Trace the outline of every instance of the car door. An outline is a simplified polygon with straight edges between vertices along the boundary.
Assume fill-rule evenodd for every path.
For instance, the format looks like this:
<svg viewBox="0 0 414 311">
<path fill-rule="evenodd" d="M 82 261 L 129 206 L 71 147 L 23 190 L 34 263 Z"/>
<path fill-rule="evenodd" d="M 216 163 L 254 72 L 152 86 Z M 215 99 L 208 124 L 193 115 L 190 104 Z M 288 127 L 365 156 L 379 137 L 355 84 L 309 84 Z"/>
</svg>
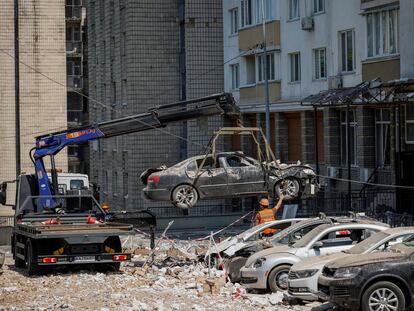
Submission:
<svg viewBox="0 0 414 311">
<path fill-rule="evenodd" d="M 227 173 L 226 169 L 216 160 L 210 155 L 202 164 L 204 158 L 197 159 L 195 162 L 197 166 L 197 168 L 201 167 L 195 185 L 202 193 L 206 198 L 212 198 L 225 197 L 228 192 Z"/>
<path fill-rule="evenodd" d="M 228 189 L 231 194 L 248 194 L 265 193 L 265 179 L 263 169 L 260 165 L 256 165 L 243 156 L 235 155 L 229 155 L 224 157 L 228 179 Z"/>
</svg>

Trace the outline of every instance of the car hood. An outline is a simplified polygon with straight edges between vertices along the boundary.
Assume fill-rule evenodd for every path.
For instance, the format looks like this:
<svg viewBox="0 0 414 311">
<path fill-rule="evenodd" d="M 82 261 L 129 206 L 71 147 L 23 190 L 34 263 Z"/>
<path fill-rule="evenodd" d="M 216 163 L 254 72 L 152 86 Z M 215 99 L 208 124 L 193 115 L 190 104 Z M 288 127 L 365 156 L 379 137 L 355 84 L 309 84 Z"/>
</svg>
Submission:
<svg viewBox="0 0 414 311">
<path fill-rule="evenodd" d="M 366 254 L 349 255 L 348 257 L 340 258 L 328 263 L 326 266 L 331 269 L 335 269 L 349 267 L 360 266 L 368 264 L 386 262 L 401 260 L 409 256 L 411 253 L 397 251 L 395 248 L 393 251 L 377 252 Z"/>
<path fill-rule="evenodd" d="M 337 259 L 346 257 L 351 255 L 341 252 L 337 253 L 326 255 L 314 257 L 306 258 L 295 264 L 291 267 L 292 272 L 293 271 L 298 271 L 314 269 L 318 269 L 322 267 L 329 262 Z"/>
<path fill-rule="evenodd" d="M 265 257 L 271 256 L 280 253 L 286 253 L 295 254 L 297 250 L 293 248 L 286 245 L 280 245 L 282 246 L 278 246 L 262 250 L 256 253 L 249 257 L 247 261 L 245 266 L 247 267 L 260 258 Z"/>
</svg>

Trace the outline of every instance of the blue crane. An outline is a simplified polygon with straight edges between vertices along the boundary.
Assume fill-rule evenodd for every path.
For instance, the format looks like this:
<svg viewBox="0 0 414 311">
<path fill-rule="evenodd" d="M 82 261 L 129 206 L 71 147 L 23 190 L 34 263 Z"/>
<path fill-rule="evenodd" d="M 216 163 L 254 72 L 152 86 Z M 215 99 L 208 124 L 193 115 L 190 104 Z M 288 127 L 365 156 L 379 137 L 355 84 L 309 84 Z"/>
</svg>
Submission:
<svg viewBox="0 0 414 311">
<path fill-rule="evenodd" d="M 98 139 L 107 138 L 164 127 L 169 123 L 182 121 L 217 115 L 239 116 L 239 110 L 231 94 L 227 93 L 220 93 L 200 98 L 151 107 L 147 112 L 117 119 L 52 133 L 36 137 L 36 142 L 30 153 L 35 167 L 35 171 L 38 185 L 39 194 L 42 198 L 38 207 L 39 211 L 46 209 L 55 209 L 58 205 L 53 196 L 58 194 L 58 188 L 57 173 L 54 156 L 67 146 L 78 144 Z M 49 180 L 44 163 L 44 158 L 50 155 L 51 163 L 51 181 Z"/>
</svg>

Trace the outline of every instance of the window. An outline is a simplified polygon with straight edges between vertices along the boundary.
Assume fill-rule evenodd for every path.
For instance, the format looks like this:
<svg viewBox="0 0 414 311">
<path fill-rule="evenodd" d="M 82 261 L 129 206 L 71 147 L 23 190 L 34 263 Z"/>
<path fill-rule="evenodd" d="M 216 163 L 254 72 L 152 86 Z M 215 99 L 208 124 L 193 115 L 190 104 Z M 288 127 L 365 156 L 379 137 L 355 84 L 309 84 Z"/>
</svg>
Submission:
<svg viewBox="0 0 414 311">
<path fill-rule="evenodd" d="M 355 62 L 354 53 L 355 55 L 354 46 L 354 31 L 352 30 L 347 30 L 349 31 L 344 31 L 339 33 L 340 47 L 340 58 L 341 56 L 340 64 L 340 68 L 342 72 L 351 72 L 355 70 Z"/>
<path fill-rule="evenodd" d="M 246 83 L 249 84 L 255 84 L 256 80 L 255 57 L 251 55 L 246 57 Z"/>
<path fill-rule="evenodd" d="M 239 64 L 233 64 L 235 65 L 230 65 L 232 80 L 232 89 L 238 89 L 239 87 Z"/>
<path fill-rule="evenodd" d="M 66 28 L 66 41 L 70 41 L 77 42 L 81 41 L 81 33 L 80 26 L 78 25 L 73 25 Z"/>
<path fill-rule="evenodd" d="M 409 144 L 414 144 L 414 106 L 409 104 L 407 104 L 405 108 L 405 114 L 406 124 L 405 129 L 406 127 L 405 133 L 406 131 L 406 143 Z"/>
<path fill-rule="evenodd" d="M 325 11 L 325 0 L 313 0 L 313 13 L 320 13 Z"/>
<path fill-rule="evenodd" d="M 326 54 L 326 49 L 324 48 L 320 48 L 318 49 L 314 49 L 313 53 L 314 55 L 314 79 L 318 80 L 322 79 L 326 79 L 327 75 Z"/>
<path fill-rule="evenodd" d="M 239 9 L 235 8 L 231 10 L 230 11 L 230 24 L 231 22 L 230 32 L 231 34 L 235 34 L 238 33 L 239 23 L 238 10 Z"/>
<path fill-rule="evenodd" d="M 289 54 L 290 66 L 290 81 L 292 82 L 296 82 L 301 80 L 301 69 L 300 54 L 298 51 L 297 53 L 293 53 Z"/>
<path fill-rule="evenodd" d="M 275 0 L 263 0 L 264 1 L 265 9 L 265 19 L 266 21 L 273 20 L 276 18 L 276 7 Z M 263 22 L 262 1 L 262 0 L 256 0 L 255 5 L 256 19 L 256 23 L 258 24 Z"/>
<path fill-rule="evenodd" d="M 347 157 L 348 159 L 348 149 L 347 138 L 349 134 L 350 159 L 350 165 L 357 165 L 357 130 L 356 111 L 351 109 L 350 114 L 350 131 L 351 132 L 347 133 L 347 111 L 340 111 L 340 129 L 341 151 L 341 164 L 344 166 L 348 164 Z"/>
<path fill-rule="evenodd" d="M 241 0 L 241 27 L 243 27 L 248 26 L 252 24 L 252 0 Z"/>
<path fill-rule="evenodd" d="M 267 64 L 267 79 L 270 80 L 275 80 L 275 53 L 271 53 L 266 55 L 267 61 L 266 66 Z M 265 80 L 264 69 L 264 55 L 259 55 L 258 57 L 257 55 L 258 73 L 258 81 L 260 82 Z"/>
<path fill-rule="evenodd" d="M 82 68 L 81 61 L 79 60 L 68 60 L 67 63 L 67 75 L 70 76 L 80 76 L 82 73 Z"/>
<path fill-rule="evenodd" d="M 113 172 L 112 170 L 113 175 L 112 176 L 113 192 L 113 195 L 117 195 L 118 193 L 118 172 L 114 170 Z"/>
<path fill-rule="evenodd" d="M 289 0 L 289 19 L 295 19 L 300 17 L 299 0 Z"/>
<path fill-rule="evenodd" d="M 367 14 L 366 16 L 367 22 L 367 57 L 374 57 L 398 53 L 398 34 L 399 32 L 398 27 L 399 9 L 393 9 L 391 10 L 385 10 Z"/>
<path fill-rule="evenodd" d="M 376 162 L 378 166 L 382 167 L 390 165 L 390 136 L 391 138 L 390 131 L 390 109 L 377 109 L 376 112 L 376 120 L 375 118 L 376 126 Z"/>
<path fill-rule="evenodd" d="M 84 186 L 84 181 L 82 180 L 70 180 L 70 190 L 80 190 L 84 189 L 85 185 Z"/>
</svg>

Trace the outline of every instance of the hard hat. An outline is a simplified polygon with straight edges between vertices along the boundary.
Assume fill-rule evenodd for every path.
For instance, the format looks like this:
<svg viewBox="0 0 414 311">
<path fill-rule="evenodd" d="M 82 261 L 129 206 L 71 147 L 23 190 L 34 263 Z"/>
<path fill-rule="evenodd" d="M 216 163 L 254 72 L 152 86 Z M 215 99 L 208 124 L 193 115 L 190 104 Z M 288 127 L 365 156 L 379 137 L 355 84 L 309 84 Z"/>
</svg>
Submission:
<svg viewBox="0 0 414 311">
<path fill-rule="evenodd" d="M 110 208 L 110 207 L 109 203 L 105 202 L 103 203 L 102 204 L 102 208 L 105 210 Z"/>
<path fill-rule="evenodd" d="M 269 206 L 269 202 L 267 198 L 262 198 L 259 202 L 260 205 L 267 207 Z"/>
</svg>

